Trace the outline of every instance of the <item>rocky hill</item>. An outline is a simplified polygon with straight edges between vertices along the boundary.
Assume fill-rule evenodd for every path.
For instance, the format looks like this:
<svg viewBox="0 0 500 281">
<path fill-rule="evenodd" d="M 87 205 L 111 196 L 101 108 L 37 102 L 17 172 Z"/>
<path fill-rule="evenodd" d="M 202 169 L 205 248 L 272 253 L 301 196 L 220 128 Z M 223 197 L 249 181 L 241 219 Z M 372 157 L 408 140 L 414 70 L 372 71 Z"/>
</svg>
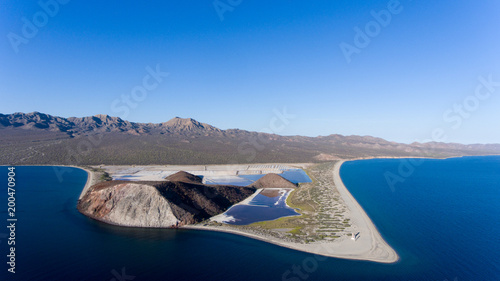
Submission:
<svg viewBox="0 0 500 281">
<path fill-rule="evenodd" d="M 269 173 L 259 179 L 250 185 L 249 186 L 249 187 L 253 187 L 258 189 L 263 188 L 295 188 L 298 186 L 279 175 L 274 173 Z"/>
<path fill-rule="evenodd" d="M 199 164 L 316 162 L 377 156 L 396 157 L 422 156 L 427 157 L 448 157 L 452 156 L 500 154 L 500 144 L 488 144 L 466 145 L 450 143 L 422 143 L 402 144 L 368 136 L 344 136 L 336 134 L 316 137 L 294 136 L 285 136 L 234 129 L 222 130 L 190 118 L 175 118 L 163 123 L 136 123 L 105 115 L 63 118 L 37 112 L 26 113 L 0 114 L 0 164 L 7 165 L 50 164 L 84 165 L 101 164 L 120 165 L 135 164 L 139 165 L 158 164 Z"/>
<path fill-rule="evenodd" d="M 77 208 L 81 213 L 97 220 L 116 225 L 134 227 L 146 227 L 163 228 L 176 227 L 199 222 L 221 213 L 234 204 L 243 200 L 255 192 L 256 188 L 248 187 L 213 185 L 204 185 L 200 183 L 195 183 L 176 181 L 148 182 L 116 181 L 109 181 L 94 185 L 89 190 L 78 202 Z M 188 173 L 189 178 L 197 177 Z"/>
<path fill-rule="evenodd" d="M 174 181 L 188 183 L 198 184 L 202 184 L 202 178 L 199 177 L 195 175 L 188 173 L 184 171 L 180 171 L 167 177 L 165 179 L 169 181 Z"/>
</svg>

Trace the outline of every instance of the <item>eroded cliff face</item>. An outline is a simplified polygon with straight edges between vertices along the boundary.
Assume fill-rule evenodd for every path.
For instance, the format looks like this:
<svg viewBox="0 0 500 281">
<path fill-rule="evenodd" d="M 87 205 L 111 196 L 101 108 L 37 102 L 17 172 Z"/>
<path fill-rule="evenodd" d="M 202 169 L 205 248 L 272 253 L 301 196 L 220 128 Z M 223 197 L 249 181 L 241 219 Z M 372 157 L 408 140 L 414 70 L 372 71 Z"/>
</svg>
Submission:
<svg viewBox="0 0 500 281">
<path fill-rule="evenodd" d="M 255 192 L 255 188 L 247 187 L 208 185 L 178 181 L 150 182 L 110 181 L 94 185 L 89 190 L 79 201 L 77 207 L 80 212 L 92 218 L 108 223 L 122 226 L 139 227 L 168 228 L 196 223 L 221 213 L 228 209 L 232 205 L 241 201 Z"/>
<path fill-rule="evenodd" d="M 158 190 L 154 186 L 143 184 L 127 183 L 124 183 L 106 188 L 96 190 L 92 189 L 79 201 L 78 208 L 80 212 L 93 218 L 108 223 L 126 226 L 139 227 L 173 227 L 179 225 L 181 222 L 174 214 L 169 202 L 159 194 Z"/>
</svg>

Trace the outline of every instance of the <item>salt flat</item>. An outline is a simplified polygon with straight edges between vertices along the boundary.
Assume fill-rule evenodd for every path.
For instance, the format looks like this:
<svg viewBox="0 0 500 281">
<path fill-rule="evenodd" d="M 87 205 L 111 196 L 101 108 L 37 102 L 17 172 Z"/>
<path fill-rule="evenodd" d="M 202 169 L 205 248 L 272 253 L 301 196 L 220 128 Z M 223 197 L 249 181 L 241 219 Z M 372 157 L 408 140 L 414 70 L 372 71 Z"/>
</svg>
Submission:
<svg viewBox="0 0 500 281">
<path fill-rule="evenodd" d="M 297 164 L 242 164 L 220 165 L 163 165 L 141 166 L 128 165 L 124 166 L 119 166 L 104 165 L 99 167 L 107 172 L 113 179 L 117 180 L 160 181 L 172 174 L 180 171 L 184 171 L 199 176 L 203 176 L 203 182 L 209 184 L 213 183 L 228 182 L 228 183 L 241 181 L 248 183 L 238 175 L 253 175 L 273 173 L 280 174 L 289 169 L 303 168 L 312 165 L 307 163 L 301 164 Z"/>
</svg>

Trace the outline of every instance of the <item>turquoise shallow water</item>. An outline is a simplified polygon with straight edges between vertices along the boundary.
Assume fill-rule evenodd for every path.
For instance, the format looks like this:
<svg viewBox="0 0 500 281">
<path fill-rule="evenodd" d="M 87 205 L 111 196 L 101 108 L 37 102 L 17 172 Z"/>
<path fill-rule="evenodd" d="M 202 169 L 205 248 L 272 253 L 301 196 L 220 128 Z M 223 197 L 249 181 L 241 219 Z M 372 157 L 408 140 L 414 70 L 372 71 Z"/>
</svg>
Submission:
<svg viewBox="0 0 500 281">
<path fill-rule="evenodd" d="M 341 175 L 347 187 L 369 215 L 384 237 L 396 250 L 402 259 L 398 263 L 390 264 L 323 258 L 230 234 L 201 231 L 121 228 L 94 221 L 78 213 L 75 208 L 77 200 L 86 179 L 86 173 L 80 169 L 64 168 L 61 181 L 53 167 L 16 167 L 17 179 L 16 275 L 7 273 L 7 243 L 5 226 L 0 227 L 0 280 L 206 280 L 448 280 L 499 280 L 500 270 L 500 157 L 468 157 L 445 160 L 426 160 L 403 182 L 390 187 L 383 176 L 388 172 L 397 174 L 402 160 L 368 160 L 348 162 L 342 166 Z M 7 195 L 6 191 L 7 167 L 0 167 L 0 184 L 5 187 L 0 193 L 0 224 L 6 224 Z"/>
</svg>

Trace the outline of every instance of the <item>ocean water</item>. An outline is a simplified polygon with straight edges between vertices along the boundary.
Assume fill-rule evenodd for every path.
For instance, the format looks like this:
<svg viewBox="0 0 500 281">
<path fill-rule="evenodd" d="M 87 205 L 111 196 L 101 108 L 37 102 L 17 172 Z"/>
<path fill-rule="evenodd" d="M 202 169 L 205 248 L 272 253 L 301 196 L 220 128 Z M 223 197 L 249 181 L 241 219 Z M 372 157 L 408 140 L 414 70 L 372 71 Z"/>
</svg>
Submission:
<svg viewBox="0 0 500 281">
<path fill-rule="evenodd" d="M 347 162 L 341 168 L 341 176 L 345 184 L 372 219 L 389 244 L 395 248 L 402 258 L 402 265 L 414 264 L 412 271 L 418 273 L 421 280 L 500 280 L 500 156 L 468 157 L 441 160 L 374 160 Z M 385 178 L 389 175 L 401 176 L 404 181 L 391 186 Z"/>
<path fill-rule="evenodd" d="M 75 206 L 86 179 L 86 172 L 75 168 L 16 167 L 16 218 L 16 275 L 7 272 L 7 181 L 7 167 L 0 167 L 0 186 L 4 187 L 0 193 L 0 280 L 294 280 L 500 280 L 500 157 L 467 157 L 444 160 L 426 160 L 394 186 L 389 186 L 384 175 L 390 172 L 398 176 L 402 160 L 368 160 L 348 162 L 342 166 L 341 175 L 346 185 L 371 218 L 389 244 L 395 248 L 402 259 L 397 263 L 389 264 L 318 257 L 240 236 L 214 232 L 187 230 L 126 228 L 107 225 L 88 218 L 78 213 Z M 63 171 L 62 178 L 57 177 Z"/>
</svg>

